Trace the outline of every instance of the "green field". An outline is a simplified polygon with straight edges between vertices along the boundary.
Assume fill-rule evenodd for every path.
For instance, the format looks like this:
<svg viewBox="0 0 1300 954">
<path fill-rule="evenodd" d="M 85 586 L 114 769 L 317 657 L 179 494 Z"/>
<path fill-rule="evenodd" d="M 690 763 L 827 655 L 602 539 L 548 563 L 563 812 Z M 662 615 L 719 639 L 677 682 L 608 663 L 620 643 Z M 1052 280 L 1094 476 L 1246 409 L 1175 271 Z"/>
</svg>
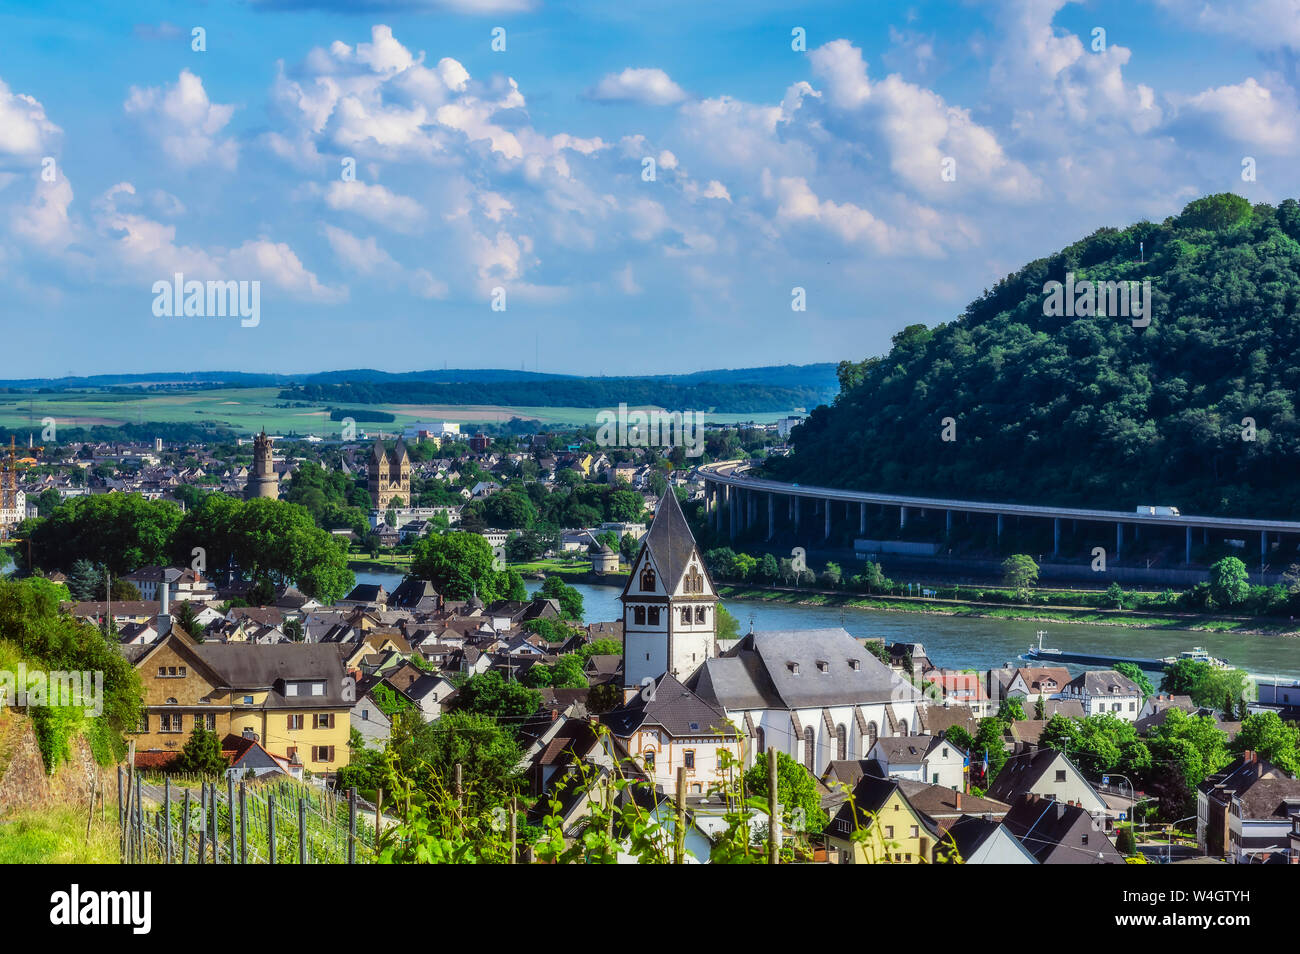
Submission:
<svg viewBox="0 0 1300 954">
<path fill-rule="evenodd" d="M 127 393 L 90 390 L 74 390 L 42 394 L 24 392 L 0 395 L 0 427 L 41 429 L 43 418 L 53 417 L 59 427 L 119 426 L 128 423 L 210 423 L 246 434 L 264 430 L 273 434 L 312 434 L 326 438 L 340 435 L 341 423 L 329 420 L 327 404 L 298 407 L 275 407 L 288 402 L 280 398 L 278 388 L 230 388 L 211 390 Z M 513 417 L 538 420 L 544 424 L 595 425 L 599 409 L 564 407 L 513 407 L 474 405 L 375 404 L 363 406 L 367 410 L 385 411 L 396 415 L 395 423 L 357 423 L 360 430 L 374 433 L 380 430 L 390 433 L 400 427 L 422 421 L 445 420 L 471 427 L 478 423 L 505 423 Z M 708 420 L 715 423 L 772 422 L 785 414 L 770 412 L 750 414 L 710 414 Z"/>
</svg>

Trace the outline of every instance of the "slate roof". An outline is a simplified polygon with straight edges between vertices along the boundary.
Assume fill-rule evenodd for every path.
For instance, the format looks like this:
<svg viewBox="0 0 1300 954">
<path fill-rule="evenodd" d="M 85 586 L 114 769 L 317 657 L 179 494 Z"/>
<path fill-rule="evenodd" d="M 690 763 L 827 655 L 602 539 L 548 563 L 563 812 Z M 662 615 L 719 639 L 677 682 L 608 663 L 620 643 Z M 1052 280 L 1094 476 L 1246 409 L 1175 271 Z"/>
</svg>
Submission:
<svg viewBox="0 0 1300 954">
<path fill-rule="evenodd" d="M 602 716 L 602 720 L 615 735 L 626 738 L 644 726 L 651 725 L 659 727 L 675 738 L 697 737 L 703 735 L 735 737 L 739 730 L 727 724 L 726 714 L 719 708 L 705 701 L 670 674 L 664 672 L 654 684 L 652 692 L 640 692 L 622 706 Z"/>
<path fill-rule="evenodd" d="M 695 541 L 674 493 L 665 493 L 660 503 L 650 529 L 645 537 L 644 546 L 648 549 L 667 592 L 674 592 L 683 576 L 691 554 L 695 548 Z"/>
<path fill-rule="evenodd" d="M 878 738 L 873 749 L 881 754 L 888 765 L 901 764 L 918 764 L 924 760 L 931 749 L 940 743 L 940 737 L 931 735 L 909 735 Z M 951 743 L 946 743 L 952 748 L 957 748 Z"/>
<path fill-rule="evenodd" d="M 844 629 L 782 630 L 750 632 L 722 656 L 706 660 L 691 678 L 691 686 L 707 700 L 726 709 L 801 709 L 886 702 L 920 701 L 922 693 L 870 653 Z"/>
<path fill-rule="evenodd" d="M 1041 864 L 1090 864 L 1123 863 L 1123 859 L 1104 832 L 1094 831 L 1091 816 L 1084 809 L 1054 800 L 1030 796 L 1016 801 L 1002 822 Z"/>
<path fill-rule="evenodd" d="M 1091 696 L 1132 695 L 1142 696 L 1142 690 L 1129 678 L 1114 670 L 1095 670 L 1082 673 L 1067 685 L 1077 693 L 1084 692 Z"/>
<path fill-rule="evenodd" d="M 343 656 L 337 644 L 317 644 L 295 643 L 256 645 L 241 643 L 202 643 L 191 647 L 191 651 L 213 670 L 222 676 L 230 687 L 238 689 L 270 688 L 265 705 L 270 708 L 308 708 L 350 707 L 353 703 L 343 700 L 342 685 L 344 677 Z M 282 680 L 324 680 L 325 695 L 287 698 L 281 694 Z"/>
</svg>

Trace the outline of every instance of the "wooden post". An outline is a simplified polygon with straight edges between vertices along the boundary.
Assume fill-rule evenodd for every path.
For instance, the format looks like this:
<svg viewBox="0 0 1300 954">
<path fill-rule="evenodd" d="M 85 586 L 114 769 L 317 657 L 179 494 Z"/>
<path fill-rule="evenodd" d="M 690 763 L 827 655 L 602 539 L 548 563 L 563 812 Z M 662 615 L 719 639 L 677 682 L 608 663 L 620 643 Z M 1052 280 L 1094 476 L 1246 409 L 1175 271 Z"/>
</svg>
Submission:
<svg viewBox="0 0 1300 954">
<path fill-rule="evenodd" d="M 459 762 L 454 765 L 454 783 L 453 792 L 458 808 L 461 806 L 463 793 L 462 782 L 462 766 Z"/>
<path fill-rule="evenodd" d="M 144 840 L 145 824 L 142 800 L 142 779 L 138 772 L 135 776 L 135 804 L 137 831 L 137 842 L 136 849 L 137 859 L 143 863 L 144 857 Z"/>
<path fill-rule="evenodd" d="M 675 852 L 674 863 L 679 864 L 684 863 L 685 847 L 686 800 L 686 770 L 684 766 L 679 766 L 677 770 L 676 789 L 676 817 L 675 840 Z"/>
<path fill-rule="evenodd" d="M 129 746 L 127 771 L 125 780 L 126 788 L 126 794 L 125 805 L 121 800 L 121 795 L 119 791 L 119 809 L 122 815 L 122 826 L 123 830 L 122 843 L 122 857 L 123 863 L 129 863 L 132 843 L 132 821 L 130 812 L 133 793 L 134 759 L 135 742 L 133 740 Z"/>
<path fill-rule="evenodd" d="M 383 797 L 383 790 L 381 787 L 377 793 L 375 812 L 375 844 L 377 852 L 382 832 L 381 825 L 381 812 Z"/>
<path fill-rule="evenodd" d="M 307 863 L 306 826 L 306 799 L 300 795 L 298 802 L 299 847 L 299 863 L 304 865 Z"/>
<path fill-rule="evenodd" d="M 211 834 L 210 841 L 212 853 L 212 864 L 220 864 L 219 853 L 220 847 L 218 831 L 219 813 L 219 798 L 217 784 L 214 780 L 211 784 L 210 803 L 212 810 Z"/>
<path fill-rule="evenodd" d="M 200 807 L 201 820 L 199 829 L 198 846 L 198 862 L 201 866 L 206 861 L 207 839 L 208 790 L 206 782 L 201 783 Z"/>
<path fill-rule="evenodd" d="M 510 847 L 509 864 L 517 864 L 517 798 L 512 796 L 510 802 L 509 833 Z"/>
<path fill-rule="evenodd" d="M 355 786 L 349 789 L 349 828 L 347 858 L 347 864 L 356 864 L 357 794 L 357 790 Z"/>
<path fill-rule="evenodd" d="M 246 784 L 242 779 L 239 788 L 240 842 L 240 864 L 247 864 L 247 817 Z"/>
<path fill-rule="evenodd" d="M 164 855 L 166 864 L 171 864 L 173 860 L 171 831 L 172 827 L 170 810 L 171 806 L 170 777 L 164 779 L 164 801 L 163 814 L 166 821 L 164 840 Z"/>
<path fill-rule="evenodd" d="M 775 749 L 769 747 L 767 754 L 768 768 L 769 798 L 769 864 L 780 864 L 780 807 L 778 797 L 778 754 Z"/>
<path fill-rule="evenodd" d="M 90 832 L 93 819 L 93 810 L 95 806 L 96 790 L 97 786 L 98 776 L 92 776 L 92 780 L 85 840 L 88 845 L 89 842 Z"/>
<path fill-rule="evenodd" d="M 181 854 L 181 865 L 188 864 L 189 856 L 190 809 L 191 791 L 186 787 L 182 801 L 182 831 Z"/>
<path fill-rule="evenodd" d="M 234 780 L 233 775 L 227 774 L 228 788 L 228 797 L 227 801 L 228 809 L 229 837 L 229 864 L 235 864 L 237 856 L 236 851 L 236 805 Z"/>
<path fill-rule="evenodd" d="M 275 794 L 272 792 L 267 794 L 268 835 L 269 855 L 269 863 L 272 865 L 276 864 L 276 854 L 277 850 L 276 837 L 276 813 Z"/>
</svg>

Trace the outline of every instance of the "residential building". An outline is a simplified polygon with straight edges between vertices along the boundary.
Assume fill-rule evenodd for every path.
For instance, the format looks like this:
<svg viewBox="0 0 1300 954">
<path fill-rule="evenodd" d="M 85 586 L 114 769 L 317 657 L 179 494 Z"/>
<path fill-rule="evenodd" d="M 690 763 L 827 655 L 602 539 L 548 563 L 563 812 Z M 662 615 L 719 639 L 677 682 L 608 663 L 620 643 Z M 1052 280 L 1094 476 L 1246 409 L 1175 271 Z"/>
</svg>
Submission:
<svg viewBox="0 0 1300 954">
<path fill-rule="evenodd" d="M 1086 671 L 1065 685 L 1057 697 L 1063 700 L 1080 702 L 1087 716 L 1108 713 L 1134 723 L 1144 702 L 1141 688 L 1129 678 L 1113 670 Z"/>
</svg>

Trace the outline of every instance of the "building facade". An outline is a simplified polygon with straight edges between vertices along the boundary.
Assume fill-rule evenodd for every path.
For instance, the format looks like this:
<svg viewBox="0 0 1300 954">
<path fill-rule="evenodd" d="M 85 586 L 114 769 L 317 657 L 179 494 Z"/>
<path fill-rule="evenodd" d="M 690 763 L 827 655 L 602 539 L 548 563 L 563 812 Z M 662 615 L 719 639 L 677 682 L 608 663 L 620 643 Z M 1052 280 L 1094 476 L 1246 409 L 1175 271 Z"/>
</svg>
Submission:
<svg viewBox="0 0 1300 954">
<path fill-rule="evenodd" d="M 278 476 L 274 468 L 272 439 L 263 431 L 254 438 L 254 454 L 253 465 L 245 490 L 245 499 L 265 498 L 278 500 L 279 494 Z"/>
<path fill-rule="evenodd" d="M 408 507 L 412 504 L 410 489 L 410 460 L 404 441 L 399 439 L 392 452 L 386 450 L 382 441 L 376 441 L 370 457 L 367 482 L 372 508 L 380 511 L 395 507 Z"/>
</svg>

